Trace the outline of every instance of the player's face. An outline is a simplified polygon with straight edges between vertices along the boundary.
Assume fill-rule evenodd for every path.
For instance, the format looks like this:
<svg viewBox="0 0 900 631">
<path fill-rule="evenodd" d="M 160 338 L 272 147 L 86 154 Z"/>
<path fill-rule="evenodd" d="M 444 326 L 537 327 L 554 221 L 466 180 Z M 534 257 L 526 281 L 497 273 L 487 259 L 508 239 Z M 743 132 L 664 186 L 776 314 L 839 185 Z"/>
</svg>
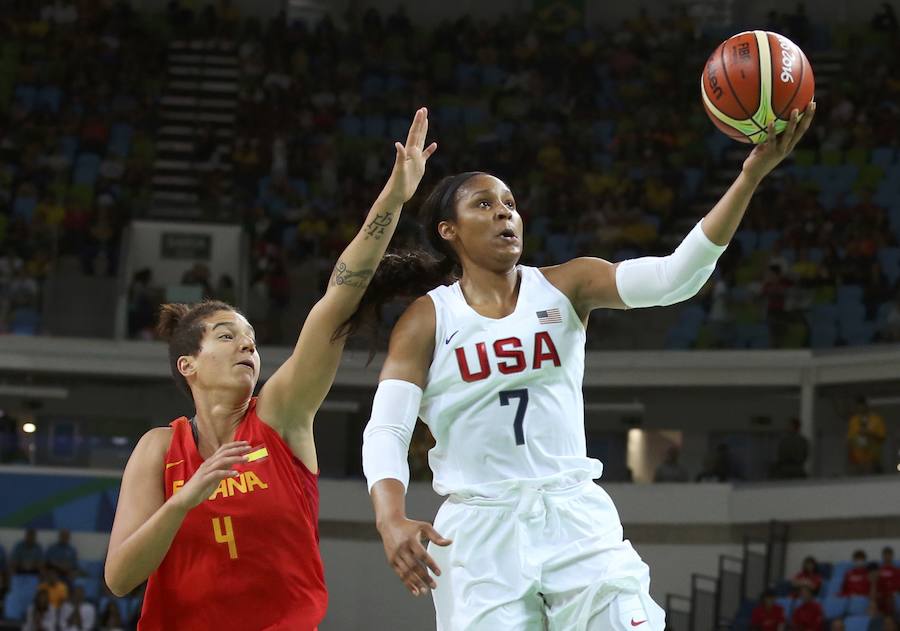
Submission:
<svg viewBox="0 0 900 631">
<path fill-rule="evenodd" d="M 441 236 L 452 243 L 461 261 L 468 260 L 488 268 L 509 268 L 517 263 L 522 253 L 523 223 L 511 191 L 501 179 L 485 174 L 479 174 L 466 181 L 457 192 L 456 220 L 441 222 L 438 227 Z"/>
<path fill-rule="evenodd" d="M 260 367 L 260 357 L 256 346 L 254 329 L 244 317 L 232 311 L 220 311 L 207 318 L 204 323 L 205 328 L 200 351 L 192 360 L 190 367 L 195 377 L 195 384 L 201 388 L 214 389 L 240 389 L 252 392 L 258 379 Z"/>
</svg>

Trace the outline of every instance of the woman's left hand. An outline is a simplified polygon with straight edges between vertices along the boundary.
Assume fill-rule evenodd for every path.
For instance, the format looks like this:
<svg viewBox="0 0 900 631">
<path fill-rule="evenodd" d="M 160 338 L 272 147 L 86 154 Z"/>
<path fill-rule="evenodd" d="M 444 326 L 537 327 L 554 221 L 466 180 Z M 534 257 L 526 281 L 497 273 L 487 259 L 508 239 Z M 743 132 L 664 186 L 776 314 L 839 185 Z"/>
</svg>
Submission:
<svg viewBox="0 0 900 631">
<path fill-rule="evenodd" d="M 799 111 L 795 108 L 791 113 L 791 119 L 785 131 L 776 136 L 774 122 L 770 122 L 767 130 L 768 134 L 767 139 L 762 143 L 756 146 L 743 164 L 743 172 L 758 181 L 762 179 L 790 154 L 796 145 L 805 134 L 813 120 L 816 108 L 815 102 L 809 102 L 801 120 Z"/>
<path fill-rule="evenodd" d="M 418 110 L 410 127 L 405 146 L 399 142 L 395 142 L 396 158 L 392 172 L 384 190 L 383 195 L 394 204 L 400 206 L 407 202 L 414 194 L 424 174 L 426 161 L 437 150 L 437 144 L 433 142 L 426 149 L 424 145 L 428 129 L 428 110 L 423 107 Z"/>
</svg>

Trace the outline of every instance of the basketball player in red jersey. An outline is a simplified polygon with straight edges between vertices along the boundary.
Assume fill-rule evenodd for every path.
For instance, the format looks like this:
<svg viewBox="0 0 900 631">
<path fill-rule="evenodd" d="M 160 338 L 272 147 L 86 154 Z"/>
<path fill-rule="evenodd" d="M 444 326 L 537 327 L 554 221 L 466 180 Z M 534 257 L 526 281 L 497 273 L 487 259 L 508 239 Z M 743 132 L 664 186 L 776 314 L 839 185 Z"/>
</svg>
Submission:
<svg viewBox="0 0 900 631">
<path fill-rule="evenodd" d="M 416 596 L 432 590 L 438 631 L 664 631 L 664 612 L 649 596 L 649 570 L 626 540 L 613 501 L 593 480 L 600 477 L 602 464 L 586 455 L 582 392 L 585 326 L 592 309 L 661 306 L 689 299 L 708 281 L 718 258 L 734 234 L 760 181 L 789 154 L 811 124 L 815 105 L 811 103 L 802 119 L 794 109 L 789 126 L 777 139 L 771 125 L 767 141 L 752 151 L 732 186 L 670 256 L 637 258 L 614 264 L 595 258 L 580 258 L 542 269 L 521 265 L 523 226 L 512 192 L 500 179 L 482 172 L 467 172 L 441 180 L 423 204 L 430 241 L 440 258 L 431 261 L 420 251 L 405 254 L 402 267 L 387 258 L 369 289 L 370 293 L 423 289 L 429 292 L 412 303 L 394 328 L 364 437 L 363 463 L 387 559 L 407 588 Z M 408 518 L 405 508 L 408 442 L 418 417 L 428 424 L 437 442 L 428 454 L 436 491 L 447 498 L 432 524 Z"/>
<path fill-rule="evenodd" d="M 317 457 L 313 437 L 313 419 L 333 382 L 343 347 L 342 323 L 361 306 L 362 296 L 395 230 L 403 204 L 412 196 L 437 145 L 424 146 L 428 125 L 426 109 L 416 112 L 405 145 L 395 142 L 396 158 L 389 180 L 369 212 L 359 233 L 341 254 L 325 294 L 310 311 L 293 352 L 265 384 L 257 398 L 252 397 L 261 367 L 251 324 L 231 306 L 211 300 L 194 306 L 164 305 L 159 326 L 168 339 L 171 369 L 178 386 L 192 398 L 196 411 L 194 419 L 178 418 L 167 427 L 151 429 L 138 443 L 125 469 L 105 569 L 105 578 L 111 590 L 121 597 L 149 578 L 139 629 L 143 631 L 218 629 L 308 631 L 315 629 L 325 614 L 327 597 L 318 545 Z"/>
</svg>

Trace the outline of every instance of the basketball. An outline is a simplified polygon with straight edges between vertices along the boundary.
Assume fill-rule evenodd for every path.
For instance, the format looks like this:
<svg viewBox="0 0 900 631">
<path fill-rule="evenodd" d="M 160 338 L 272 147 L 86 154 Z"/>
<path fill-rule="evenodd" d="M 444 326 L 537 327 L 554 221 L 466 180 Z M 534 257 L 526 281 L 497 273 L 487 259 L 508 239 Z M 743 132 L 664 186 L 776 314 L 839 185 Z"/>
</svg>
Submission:
<svg viewBox="0 0 900 631">
<path fill-rule="evenodd" d="M 802 113 L 814 96 L 814 77 L 812 67 L 802 50 L 785 36 L 771 32 L 755 30 L 737 34 L 723 42 L 708 59 L 701 78 L 701 94 L 706 113 L 719 130 L 731 138 L 740 142 L 757 144 L 766 141 L 768 124 L 774 120 L 776 133 L 781 133 L 787 126 L 793 109 L 797 109 Z"/>
</svg>

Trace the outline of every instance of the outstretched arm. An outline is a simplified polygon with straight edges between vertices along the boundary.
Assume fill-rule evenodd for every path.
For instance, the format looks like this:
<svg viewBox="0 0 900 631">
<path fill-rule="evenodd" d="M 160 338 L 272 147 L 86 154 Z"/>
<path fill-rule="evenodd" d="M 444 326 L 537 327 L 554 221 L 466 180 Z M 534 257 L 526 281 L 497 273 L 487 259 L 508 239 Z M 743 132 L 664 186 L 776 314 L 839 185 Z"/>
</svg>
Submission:
<svg viewBox="0 0 900 631">
<path fill-rule="evenodd" d="M 310 438 L 312 418 L 324 399 L 333 382 L 345 341 L 343 337 L 334 340 L 334 333 L 356 310 L 396 228 L 402 207 L 413 195 L 424 173 L 426 162 L 438 147 L 433 143 L 425 149 L 425 141 L 428 129 L 427 109 L 423 108 L 416 112 L 405 145 L 395 142 L 396 158 L 390 178 L 369 212 L 359 232 L 341 254 L 335 266 L 325 294 L 311 310 L 303 326 L 293 353 L 266 383 L 259 397 L 258 408 L 260 418 L 289 438 L 288 442 L 302 460 L 315 471 L 315 455 Z"/>
<path fill-rule="evenodd" d="M 615 264 L 598 258 L 580 258 L 543 270 L 548 279 L 569 297 L 581 317 L 585 319 L 591 310 L 598 308 L 622 309 L 636 307 L 663 306 L 686 300 L 696 294 L 712 274 L 716 261 L 735 233 L 746 211 L 750 200 L 763 178 L 790 153 L 809 128 L 815 113 L 815 103 L 810 103 L 802 119 L 795 109 L 788 127 L 780 136 L 776 136 L 773 122 L 769 127 L 767 140 L 756 147 L 745 161 L 741 172 L 720 200 L 691 232 L 673 254 L 666 257 L 644 257 Z"/>
</svg>

